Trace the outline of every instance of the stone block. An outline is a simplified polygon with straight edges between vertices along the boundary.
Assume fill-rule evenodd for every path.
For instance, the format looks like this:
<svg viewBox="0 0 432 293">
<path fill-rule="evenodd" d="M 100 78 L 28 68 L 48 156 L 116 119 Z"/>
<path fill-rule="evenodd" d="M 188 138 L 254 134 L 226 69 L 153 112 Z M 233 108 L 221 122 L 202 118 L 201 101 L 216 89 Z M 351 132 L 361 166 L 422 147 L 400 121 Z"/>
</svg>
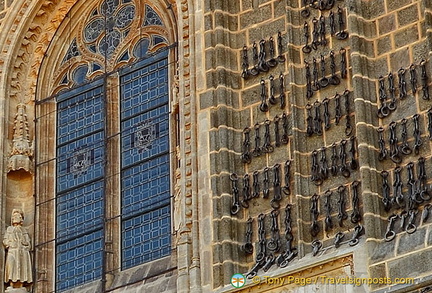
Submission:
<svg viewBox="0 0 432 293">
<path fill-rule="evenodd" d="M 233 49 L 242 49 L 246 42 L 245 32 L 241 32 L 235 33 L 228 31 L 222 28 L 216 28 L 212 31 L 205 32 L 204 36 L 204 40 L 205 40 L 204 44 L 206 48 L 214 47 L 218 44 L 222 44 L 227 46 Z"/>
<path fill-rule="evenodd" d="M 249 28 L 255 25 L 266 21 L 272 18 L 272 12 L 271 5 L 266 5 L 264 6 L 263 6 L 258 9 L 252 10 L 248 10 L 247 12 L 240 14 L 240 28 L 241 30 Z"/>
<path fill-rule="evenodd" d="M 242 130 L 242 128 L 239 124 L 240 121 L 239 112 L 230 108 L 224 106 L 220 106 L 220 107 L 213 109 L 212 108 L 210 114 L 211 124 L 210 128 L 217 128 L 223 125 L 241 130 Z"/>
<path fill-rule="evenodd" d="M 369 21 L 362 18 L 357 17 L 353 17 L 353 21 L 349 22 L 351 25 L 349 28 L 352 33 L 357 33 L 357 34 L 369 39 L 377 37 L 377 35 L 376 20 Z"/>
<path fill-rule="evenodd" d="M 390 258 L 394 257 L 394 255 L 395 241 L 389 242 L 388 242 L 383 241 L 375 244 L 377 245 L 373 247 L 373 249 L 371 245 L 370 257 L 371 263 L 377 263 Z M 406 277 L 403 275 L 399 276 L 402 277 Z"/>
<path fill-rule="evenodd" d="M 364 59 L 367 69 L 368 75 L 369 77 L 378 79 L 379 76 L 384 75 L 382 76 L 387 75 L 389 71 L 386 57 L 378 57 L 378 58 L 374 60 Z"/>
<path fill-rule="evenodd" d="M 399 25 L 399 26 L 403 26 L 418 22 L 419 20 L 418 7 L 418 3 L 415 3 L 402 9 L 397 12 L 397 17 Z"/>
<path fill-rule="evenodd" d="M 414 60 L 418 62 L 423 59 L 427 60 L 429 57 L 429 47 L 427 42 L 425 41 L 423 41 L 412 45 L 411 48 L 413 61 Z M 424 26 L 421 26 L 422 30 L 424 29 Z M 430 66 L 428 63 L 428 67 Z"/>
<path fill-rule="evenodd" d="M 253 8 L 253 1 L 256 1 L 254 0 L 242 0 L 241 3 L 241 11 L 245 11 L 249 10 Z"/>
<path fill-rule="evenodd" d="M 389 53 L 390 52 L 393 50 L 391 39 L 391 35 L 386 35 L 377 39 L 376 42 L 377 54 L 378 56 Z"/>
<path fill-rule="evenodd" d="M 217 153 L 211 153 L 210 156 L 211 165 L 210 170 L 211 174 L 218 174 L 222 172 L 227 172 L 231 173 L 233 170 L 237 170 L 240 165 L 244 164 L 240 161 L 240 157 L 232 152 L 228 151 L 220 151 Z M 235 167 L 238 166 L 237 168 Z"/>
<path fill-rule="evenodd" d="M 218 69 L 210 71 L 206 73 L 206 86 L 209 88 L 216 88 L 221 85 L 223 85 L 230 88 L 237 89 L 239 88 L 240 78 L 241 78 L 239 73 L 237 72 L 228 71 L 227 69 L 223 68 L 218 68 Z"/>
<path fill-rule="evenodd" d="M 396 278 L 403 278 L 410 277 L 415 278 L 421 275 L 432 272 L 432 259 L 430 256 L 432 252 L 432 248 L 428 248 L 430 249 L 425 249 L 409 254 L 405 256 L 401 256 L 394 260 L 388 262 L 389 277 L 393 279 Z"/>
<path fill-rule="evenodd" d="M 214 48 L 205 51 L 206 61 L 206 70 L 215 69 L 221 67 L 234 71 L 239 71 L 238 62 L 237 63 L 238 57 L 238 52 L 226 47 L 218 46 Z"/>
<path fill-rule="evenodd" d="M 409 48 L 407 47 L 403 47 L 405 48 L 398 49 L 394 52 L 390 54 L 390 64 L 391 68 L 390 69 L 393 73 L 394 74 L 396 80 L 397 75 L 397 71 L 402 67 L 406 67 L 407 61 L 408 63 L 410 59 L 409 54 L 410 56 Z"/>
<path fill-rule="evenodd" d="M 213 265 L 213 270 L 212 274 L 213 278 L 213 288 L 217 288 L 222 286 L 223 283 L 222 283 L 223 269 L 222 265 L 220 263 L 216 263 L 218 264 Z"/>
<path fill-rule="evenodd" d="M 209 134 L 210 144 L 210 151 L 218 151 L 222 149 L 227 149 L 225 148 L 231 149 L 240 154 L 242 151 L 243 136 L 242 132 L 234 131 L 232 129 L 222 128 L 218 128 L 217 130 L 215 129 L 210 130 Z"/>
<path fill-rule="evenodd" d="M 375 1 L 362 1 L 361 10 L 361 15 L 366 19 L 372 19 L 376 18 L 385 14 L 385 1 L 383 0 L 379 0 Z M 393 1 L 397 1 L 399 0 L 395 0 Z M 405 0 L 408 1 L 410 0 Z"/>
<path fill-rule="evenodd" d="M 378 19 L 378 30 L 380 35 L 383 35 L 392 32 L 396 29 L 397 24 L 396 23 L 396 14 L 394 13 L 389 13 L 391 14 L 387 14 L 381 18 Z"/>
<path fill-rule="evenodd" d="M 231 241 L 239 241 L 239 236 L 238 229 L 239 223 L 236 218 L 231 218 L 225 217 L 221 219 L 213 219 L 213 242 L 223 242 L 224 240 Z M 222 246 L 222 252 L 224 260 L 233 259 L 231 255 L 232 254 L 231 249 L 231 245 L 227 251 L 225 244 L 229 244 L 224 242 Z M 233 243 L 228 243 L 231 244 Z"/>
<path fill-rule="evenodd" d="M 235 14 L 239 12 L 240 10 L 240 1 L 221 0 L 219 1 L 205 0 L 204 3 L 204 10 L 207 12 L 212 12 L 216 10 L 220 10 L 223 11 L 228 12 L 231 14 Z"/>
<path fill-rule="evenodd" d="M 239 107 L 239 93 L 228 88 L 222 86 L 215 89 L 204 92 L 200 94 L 200 110 L 206 109 L 212 107 L 216 107 L 220 105 L 224 105 L 235 108 Z"/>
<path fill-rule="evenodd" d="M 207 31 L 212 30 L 214 29 L 213 20 L 213 14 L 211 13 L 207 13 L 209 14 L 204 15 L 204 29 Z"/>
<path fill-rule="evenodd" d="M 213 215 L 215 218 L 220 217 L 226 216 L 229 217 L 231 216 L 231 212 L 230 212 L 233 200 L 232 193 L 231 189 L 227 195 L 226 193 L 219 197 L 216 196 L 220 195 L 218 194 L 217 193 L 213 200 Z M 244 211 L 240 209 L 240 211 L 237 215 L 239 218 L 243 216 Z M 230 188 L 231 184 L 230 182 L 226 187 L 226 189 Z"/>
<path fill-rule="evenodd" d="M 387 9 L 388 11 L 392 11 L 398 9 L 411 3 L 411 0 L 388 0 L 387 3 Z"/>
<path fill-rule="evenodd" d="M 300 25 L 301 26 L 293 26 L 292 24 L 288 24 L 287 26 L 288 42 L 291 45 L 298 47 L 303 47 L 305 43 L 305 39 L 303 33 L 294 33 L 297 31 L 303 31 L 303 26 L 305 22 L 306 21 L 302 21 Z M 309 39 L 309 43 L 311 41 L 310 37 Z"/>
<path fill-rule="evenodd" d="M 374 42 L 368 40 L 359 36 L 351 36 L 351 38 L 352 46 L 361 54 L 370 57 L 374 57 L 375 53 Z"/>
<path fill-rule="evenodd" d="M 395 31 L 394 40 L 395 43 L 398 48 L 408 45 L 415 42 L 419 39 L 419 35 L 418 26 L 416 25 L 412 25 L 396 32 Z"/>
<path fill-rule="evenodd" d="M 272 2 L 274 14 L 274 18 L 278 18 L 286 15 L 287 14 L 286 3 L 285 1 L 274 1 Z M 291 13 L 294 17 L 297 16 L 299 15 L 295 13 Z M 292 19 L 291 20 L 292 22 Z"/>
<path fill-rule="evenodd" d="M 387 277 L 386 274 L 386 266 L 383 262 L 382 264 L 374 265 L 369 267 L 369 276 L 372 278 L 378 278 L 383 279 Z M 387 285 L 381 284 L 371 284 L 371 288 L 374 290 L 385 286 Z"/>
<path fill-rule="evenodd" d="M 422 227 L 419 227 L 415 233 L 411 234 L 406 233 L 402 233 L 399 239 L 398 245 L 396 251 L 397 255 L 402 255 L 419 249 L 424 248 L 425 239 L 426 235 L 426 228 Z M 420 218 L 419 214 L 417 217 L 416 216 L 417 220 L 415 223 L 416 226 L 419 226 Z"/>
<path fill-rule="evenodd" d="M 256 104 L 261 101 L 261 86 L 259 83 L 254 86 L 246 89 L 242 91 L 240 95 L 241 97 L 242 106 L 245 107 Z M 268 80 L 266 83 L 266 92 L 268 95 Z"/>
<path fill-rule="evenodd" d="M 219 27 L 227 29 L 231 31 L 237 31 L 239 23 L 237 15 L 231 15 L 224 13 L 220 11 L 215 11 L 214 14 L 214 25 L 215 27 Z"/>
<path fill-rule="evenodd" d="M 264 40 L 268 41 L 268 40 L 272 35 L 275 41 L 275 50 L 277 50 L 277 33 L 279 32 L 283 32 L 285 29 L 285 23 L 284 19 L 275 19 L 277 20 L 272 20 L 268 22 L 260 24 L 257 26 L 253 26 L 249 28 L 249 41 L 251 42 L 255 41 L 258 44 L 260 40 L 264 39 Z M 268 43 L 266 43 L 266 47 L 268 51 Z M 269 56 L 268 53 L 267 56 Z"/>
</svg>

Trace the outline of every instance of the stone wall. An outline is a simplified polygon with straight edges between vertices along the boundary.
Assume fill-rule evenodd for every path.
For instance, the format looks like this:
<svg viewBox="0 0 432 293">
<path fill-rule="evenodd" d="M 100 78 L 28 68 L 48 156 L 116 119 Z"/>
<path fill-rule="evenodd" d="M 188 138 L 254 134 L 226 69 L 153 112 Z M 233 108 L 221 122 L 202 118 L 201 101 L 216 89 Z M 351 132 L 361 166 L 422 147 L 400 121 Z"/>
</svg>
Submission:
<svg viewBox="0 0 432 293">
<path fill-rule="evenodd" d="M 389 171 L 390 199 L 396 197 L 393 188 L 395 167 L 401 167 L 404 201 L 409 204 L 408 176 L 409 162 L 413 162 L 414 178 L 418 177 L 418 158 L 425 158 L 426 175 L 432 170 L 427 111 L 432 105 L 425 93 L 429 91 L 430 72 L 428 27 L 429 7 L 427 1 L 335 1 L 334 7 L 321 9 L 308 8 L 309 16 L 304 12 L 303 1 L 244 1 L 234 3 L 207 1 L 205 8 L 205 77 L 203 81 L 207 87 L 199 95 L 200 117 L 206 117 L 206 123 L 199 128 L 198 137 L 208 135 L 209 147 L 208 161 L 202 160 L 203 166 L 208 166 L 211 189 L 210 195 L 203 195 L 206 206 L 213 211 L 213 216 L 202 212 L 202 231 L 212 235 L 212 245 L 208 242 L 204 248 L 205 264 L 213 264 L 212 278 L 202 279 L 209 288 L 230 288 L 230 279 L 233 274 L 250 272 L 260 251 L 258 215 L 266 214 L 264 222 L 266 243 L 271 240 L 271 212 L 276 209 L 282 249 L 274 254 L 277 258 L 285 248 L 285 207 L 291 203 L 291 230 L 298 255 L 284 270 L 274 264 L 269 271 L 276 275 L 293 274 L 313 253 L 313 240 L 318 240 L 323 244 L 315 257 L 316 261 L 325 262 L 338 259 L 342 253 L 355 256 L 352 274 L 358 277 L 418 277 L 419 288 L 428 284 L 429 263 L 416 267 L 416 260 L 429 252 L 429 223 L 420 219 L 428 200 L 419 200 L 407 207 L 393 203 L 388 212 L 384 208 L 382 170 Z M 402 145 L 402 119 L 407 118 L 407 143 L 412 149 L 416 143 L 414 135 L 415 114 L 419 114 L 419 137 L 422 141 L 417 152 L 390 159 L 396 152 L 389 146 L 390 122 L 395 121 L 398 148 Z M 264 40 L 265 60 L 271 61 L 270 38 L 274 39 L 275 57 L 281 53 L 285 59 L 267 70 L 263 68 L 254 76 L 253 43 L 261 55 L 260 41 Z M 402 230 L 395 224 L 396 239 L 384 241 L 390 214 L 406 214 L 412 215 L 410 223 L 419 228 L 413 234 L 407 217 Z M 313 158 L 316 150 L 317 166 L 322 167 L 324 160 L 330 168 L 334 143 L 339 160 L 336 164 L 339 170 L 321 182 L 322 170 L 314 177 Z M 305 21 L 308 25 L 309 46 L 314 42 L 314 18 L 319 29 L 320 16 L 324 16 L 326 45 L 317 34 L 316 48 L 305 48 Z M 246 253 L 243 246 L 246 240 L 247 219 L 252 217 L 252 234 L 253 254 Z M 290 160 L 290 194 L 281 193 L 282 199 L 274 200 L 280 187 L 286 187 L 285 167 Z M 388 155 L 384 160 L 379 160 L 380 148 L 377 128 L 384 127 L 384 138 Z M 340 83 L 330 80 L 331 85 L 315 90 L 315 74 L 320 82 L 324 75 L 328 80 L 334 75 L 340 78 Z M 340 152 L 343 144 L 346 149 L 346 160 L 350 176 L 340 173 Z M 406 96 L 400 97 L 398 71 L 405 68 Z M 233 183 L 237 186 L 241 209 L 235 215 L 231 211 L 234 195 Z M 390 104 L 394 92 L 396 109 L 383 108 L 379 98 L 383 88 L 385 93 L 385 106 Z M 411 92 L 410 67 L 415 69 L 417 78 L 416 93 Z M 285 105 L 280 106 L 280 77 L 284 82 Z M 258 172 L 259 196 L 254 198 L 254 172 Z M 319 214 L 315 218 L 310 211 L 315 193 Z M 360 244 L 355 245 L 356 229 L 359 224 L 363 227 Z M 309 64 L 312 91 L 308 91 L 305 63 Z M 254 156 L 257 128 L 259 132 L 260 155 Z M 328 129 L 324 128 L 325 105 L 328 101 L 329 119 Z M 265 172 L 267 167 L 269 195 L 264 199 Z M 348 218 L 339 210 L 341 197 L 346 199 L 344 209 Z M 331 36 L 330 15 L 335 17 L 335 32 Z M 275 104 L 269 102 L 272 82 L 274 86 Z M 269 144 L 274 150 L 265 152 L 267 125 Z M 263 90 L 268 111 L 261 110 Z M 285 129 L 289 137 L 287 144 L 280 140 Z M 358 181 L 359 201 L 354 201 L 355 187 Z M 283 43 L 282 52 L 278 51 L 278 32 Z M 399 257 L 403 258 L 414 266 L 402 266 Z M 336 112 L 338 98 L 341 105 L 340 118 Z M 393 91 L 389 82 L 389 72 L 393 74 Z M 388 285 L 372 285 L 370 289 L 381 289 Z M 332 73 L 331 54 L 334 54 L 335 68 Z M 324 58 L 325 70 L 322 76 L 321 56 Z M 353 145 L 355 152 L 354 163 L 350 155 Z M 387 116 L 377 117 L 378 108 Z M 333 192 L 326 206 L 328 191 Z M 336 238 L 342 235 L 343 239 L 335 245 Z M 352 216 L 360 212 L 361 221 Z M 346 56 L 346 63 L 342 65 L 342 55 Z M 246 67 L 247 78 L 241 78 Z M 424 70 L 428 79 L 421 79 Z M 345 114 L 348 99 L 349 115 Z M 282 119 L 286 117 L 287 122 L 284 128 Z M 246 50 L 248 65 L 244 65 Z M 316 232 L 311 232 L 311 227 L 318 227 Z M 342 15 L 342 28 L 338 16 Z M 385 84 L 380 90 L 380 80 Z M 274 130 L 278 124 L 278 135 Z M 333 224 L 330 229 L 329 217 Z"/>
</svg>

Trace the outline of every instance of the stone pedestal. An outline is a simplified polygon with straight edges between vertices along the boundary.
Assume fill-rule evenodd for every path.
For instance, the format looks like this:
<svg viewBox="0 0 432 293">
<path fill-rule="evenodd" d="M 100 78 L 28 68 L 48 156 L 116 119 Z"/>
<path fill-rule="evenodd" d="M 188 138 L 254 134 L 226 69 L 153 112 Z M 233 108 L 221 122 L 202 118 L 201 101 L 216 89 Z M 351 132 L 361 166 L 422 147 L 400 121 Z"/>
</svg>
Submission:
<svg viewBox="0 0 432 293">
<path fill-rule="evenodd" d="M 28 293 L 27 289 L 24 287 L 19 288 L 7 287 L 5 291 L 5 293 Z"/>
</svg>

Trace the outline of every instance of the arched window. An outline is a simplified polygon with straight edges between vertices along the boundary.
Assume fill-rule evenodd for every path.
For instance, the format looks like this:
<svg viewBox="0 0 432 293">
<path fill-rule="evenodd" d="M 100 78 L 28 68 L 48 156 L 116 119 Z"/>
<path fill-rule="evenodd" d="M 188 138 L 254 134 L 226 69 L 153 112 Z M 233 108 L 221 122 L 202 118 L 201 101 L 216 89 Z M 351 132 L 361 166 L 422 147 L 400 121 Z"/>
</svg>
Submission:
<svg viewBox="0 0 432 293">
<path fill-rule="evenodd" d="M 171 251 L 171 189 L 170 184 L 171 156 L 169 83 L 171 71 L 173 41 L 168 32 L 166 24 L 157 7 L 145 1 L 123 0 L 105 0 L 90 8 L 82 6 L 78 12 L 69 14 L 69 23 L 63 29 L 69 42 L 61 49 L 56 49 L 60 58 L 52 62 L 53 70 L 49 96 L 38 101 L 37 121 L 42 128 L 52 123 L 51 119 L 55 116 L 55 152 L 47 150 L 37 164 L 40 168 L 55 160 L 55 243 L 56 291 L 63 291 L 102 277 L 107 271 L 127 269 L 169 255 Z M 108 254 L 115 254 L 111 258 L 114 264 L 107 265 Z M 44 138 L 39 137 L 41 145 Z"/>
</svg>

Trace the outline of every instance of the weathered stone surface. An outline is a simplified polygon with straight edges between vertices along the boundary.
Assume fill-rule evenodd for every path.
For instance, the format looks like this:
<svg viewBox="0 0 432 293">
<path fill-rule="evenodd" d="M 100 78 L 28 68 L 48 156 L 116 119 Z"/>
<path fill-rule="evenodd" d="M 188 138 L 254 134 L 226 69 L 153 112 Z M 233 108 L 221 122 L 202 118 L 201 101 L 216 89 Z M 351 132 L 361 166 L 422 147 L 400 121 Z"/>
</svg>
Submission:
<svg viewBox="0 0 432 293">
<path fill-rule="evenodd" d="M 432 261 L 429 256 L 432 251 L 432 249 L 424 249 L 420 250 L 413 254 L 409 254 L 405 256 L 401 256 L 394 260 L 388 261 L 389 278 L 416 277 L 432 270 Z"/>
</svg>

